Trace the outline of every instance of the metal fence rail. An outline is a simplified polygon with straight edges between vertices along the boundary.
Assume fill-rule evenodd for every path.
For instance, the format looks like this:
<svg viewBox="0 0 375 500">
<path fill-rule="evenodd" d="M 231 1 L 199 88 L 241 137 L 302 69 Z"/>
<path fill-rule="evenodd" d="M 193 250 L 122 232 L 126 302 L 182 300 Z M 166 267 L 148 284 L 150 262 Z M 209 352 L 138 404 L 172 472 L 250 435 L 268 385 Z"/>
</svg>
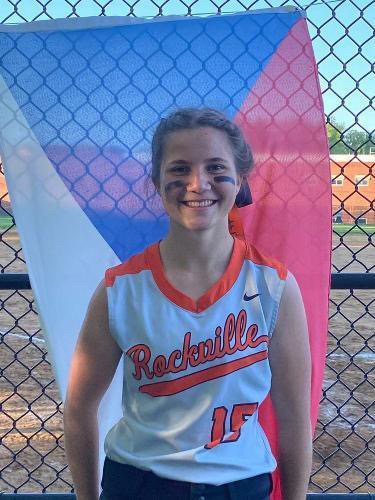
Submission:
<svg viewBox="0 0 375 500">
<path fill-rule="evenodd" d="M 344 274 L 336 273 L 331 274 L 331 290 L 345 290 L 349 289 L 352 291 L 355 289 L 375 289 L 375 273 L 371 274 L 359 273 L 348 273 Z M 28 274 L 24 273 L 7 273 L 5 274 L 0 274 L 0 290 L 31 290 L 31 286 Z"/>
<path fill-rule="evenodd" d="M 3 500 L 75 500 L 76 496 L 73 494 L 24 494 L 20 493 L 16 494 L 0 494 L 0 498 Z M 308 494 L 306 498 L 309 500 L 347 500 L 348 496 L 345 494 Z M 350 497 L 351 500 L 375 500 L 375 495 L 369 494 L 351 494 Z"/>
<path fill-rule="evenodd" d="M 350 186 L 349 191 L 335 191 L 333 202 L 334 216 L 343 221 L 342 214 L 350 221 L 349 225 L 335 224 L 333 238 L 333 266 L 328 351 L 321 409 L 314 444 L 314 462 L 310 486 L 310 492 L 325 492 L 324 499 L 341 500 L 344 493 L 357 492 L 351 498 L 373 498 L 375 493 L 374 406 L 375 372 L 375 300 L 373 291 L 375 278 L 375 227 L 361 222 L 375 220 L 374 189 L 375 177 L 371 153 L 375 152 L 373 125 L 375 118 L 373 103 L 373 72 L 375 0 L 340 0 L 299 2 L 294 0 L 257 0 L 246 2 L 239 0 L 174 1 L 136 0 L 64 0 L 53 2 L 0 0 L 0 23 L 25 22 L 40 19 L 94 15 L 159 16 L 173 14 L 192 16 L 207 13 L 239 12 L 256 8 L 275 7 L 287 4 L 305 8 L 316 55 L 326 112 L 328 135 L 332 153 L 347 155 L 344 161 L 334 161 L 339 173 Z M 26 266 L 8 198 L 4 191 L 0 196 L 0 264 L 1 268 L 0 281 L 0 491 L 4 499 L 28 500 L 42 496 L 23 494 L 30 491 L 43 492 L 43 498 L 70 500 L 74 495 L 48 493 L 72 491 L 71 477 L 67 469 L 64 453 L 61 402 L 49 364 L 28 279 Z M 358 158 L 362 174 L 370 180 L 366 186 L 353 179 L 349 172 L 352 157 Z M 311 494 L 307 498 L 320 500 L 323 495 Z"/>
</svg>

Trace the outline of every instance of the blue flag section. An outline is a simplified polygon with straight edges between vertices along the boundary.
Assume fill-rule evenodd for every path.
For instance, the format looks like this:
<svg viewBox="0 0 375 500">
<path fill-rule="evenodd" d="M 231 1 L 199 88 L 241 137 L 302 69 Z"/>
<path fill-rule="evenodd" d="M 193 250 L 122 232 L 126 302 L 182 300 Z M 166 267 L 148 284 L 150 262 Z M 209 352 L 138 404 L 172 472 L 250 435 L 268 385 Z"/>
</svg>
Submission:
<svg viewBox="0 0 375 500">
<path fill-rule="evenodd" d="M 102 28 L 93 29 L 66 31 L 55 30 L 53 23 L 47 24 L 48 30 L 23 33 L 2 33 L 0 46 L 1 74 L 45 154 L 68 189 L 91 222 L 121 260 L 141 250 L 146 245 L 162 237 L 166 233 L 167 219 L 161 214 L 162 209 L 147 181 L 150 142 L 153 130 L 160 118 L 178 106 L 208 106 L 224 110 L 232 120 L 245 101 L 252 87 L 291 28 L 302 17 L 298 11 L 287 14 L 278 12 L 168 21 Z M 72 27 L 81 25 L 80 20 L 72 20 Z M 137 229 L 134 228 L 134 216 L 137 220 Z"/>
</svg>

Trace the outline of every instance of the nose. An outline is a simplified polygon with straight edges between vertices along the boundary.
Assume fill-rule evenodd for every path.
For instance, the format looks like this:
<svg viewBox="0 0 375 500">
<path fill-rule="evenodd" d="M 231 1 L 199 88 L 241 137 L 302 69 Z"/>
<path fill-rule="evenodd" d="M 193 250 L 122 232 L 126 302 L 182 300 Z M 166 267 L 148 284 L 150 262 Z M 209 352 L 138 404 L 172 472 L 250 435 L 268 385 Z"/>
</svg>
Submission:
<svg viewBox="0 0 375 500">
<path fill-rule="evenodd" d="M 206 173 L 204 169 L 197 168 L 193 168 L 189 177 L 187 186 L 187 190 L 192 192 L 196 192 L 200 193 L 211 189 L 211 187 L 208 174 Z"/>
</svg>

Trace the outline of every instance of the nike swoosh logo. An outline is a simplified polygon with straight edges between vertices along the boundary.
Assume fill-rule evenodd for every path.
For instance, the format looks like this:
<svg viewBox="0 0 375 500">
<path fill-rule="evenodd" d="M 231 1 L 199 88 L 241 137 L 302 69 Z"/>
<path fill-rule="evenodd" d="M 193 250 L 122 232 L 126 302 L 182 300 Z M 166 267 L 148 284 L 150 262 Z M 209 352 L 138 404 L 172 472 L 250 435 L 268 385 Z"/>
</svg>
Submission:
<svg viewBox="0 0 375 500">
<path fill-rule="evenodd" d="M 259 293 L 251 296 L 249 296 L 245 293 L 244 297 L 242 298 L 246 301 L 249 301 L 260 295 Z"/>
<path fill-rule="evenodd" d="M 234 360 L 199 371 L 176 379 L 163 382 L 159 382 L 143 385 L 139 387 L 139 391 L 154 397 L 167 396 L 173 395 L 205 382 L 219 378 L 264 360 L 268 358 L 268 352 L 265 350 L 247 356 L 239 359 Z"/>
</svg>

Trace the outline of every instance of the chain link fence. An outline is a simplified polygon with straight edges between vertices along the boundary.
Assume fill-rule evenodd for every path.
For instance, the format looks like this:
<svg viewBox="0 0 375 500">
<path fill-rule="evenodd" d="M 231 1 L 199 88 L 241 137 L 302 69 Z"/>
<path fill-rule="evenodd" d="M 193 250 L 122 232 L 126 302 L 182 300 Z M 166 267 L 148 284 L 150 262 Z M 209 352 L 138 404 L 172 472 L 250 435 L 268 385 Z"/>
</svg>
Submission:
<svg viewBox="0 0 375 500">
<path fill-rule="evenodd" d="M 375 116 L 373 105 L 375 39 L 374 34 L 375 0 L 312 1 L 306 4 L 290 1 L 281 2 L 225 0 L 219 3 L 212 0 L 181 1 L 125 0 L 32 1 L 0 0 L 0 23 L 12 23 L 61 17 L 117 15 L 138 16 L 195 15 L 236 12 L 259 8 L 292 5 L 305 9 L 318 65 L 327 119 L 327 131 L 332 153 L 346 157 L 331 161 L 340 170 L 334 173 L 349 182 L 350 188 L 340 192 L 338 183 L 333 198 L 334 216 L 340 223 L 334 224 L 333 241 L 333 272 L 374 273 L 375 259 L 375 227 L 368 223 L 374 216 L 374 172 L 373 125 Z M 72 490 L 72 481 L 66 465 L 62 424 L 62 405 L 53 377 L 31 290 L 0 290 L 0 364 L 1 371 L 0 392 L 0 492 L 67 492 Z M 374 400 L 375 378 L 374 371 L 375 349 L 375 298 L 372 290 L 332 290 L 330 300 L 330 321 L 327 359 L 323 395 L 314 443 L 314 460 L 309 492 L 375 492 L 375 460 L 374 439 L 375 429 Z M 7 194 L 4 190 L 0 199 L 0 264 L 2 273 L 26 273 L 27 269 Z M 361 185 L 349 172 L 354 158 L 362 166 L 361 175 L 368 179 L 368 186 Z M 342 213 L 349 214 L 350 220 L 343 220 Z"/>
</svg>

